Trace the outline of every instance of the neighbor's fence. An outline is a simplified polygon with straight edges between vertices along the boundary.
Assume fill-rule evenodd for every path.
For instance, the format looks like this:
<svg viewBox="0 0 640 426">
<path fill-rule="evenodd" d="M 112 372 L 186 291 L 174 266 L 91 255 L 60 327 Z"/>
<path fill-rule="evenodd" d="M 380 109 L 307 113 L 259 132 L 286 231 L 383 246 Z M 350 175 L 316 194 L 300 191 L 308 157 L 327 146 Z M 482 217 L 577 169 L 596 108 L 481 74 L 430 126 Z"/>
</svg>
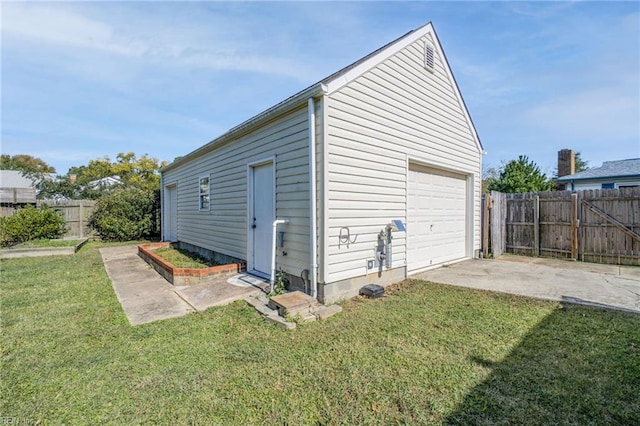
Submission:
<svg viewBox="0 0 640 426">
<path fill-rule="evenodd" d="M 514 194 L 492 193 L 483 199 L 483 252 L 486 257 L 490 251 L 497 258 L 503 253 L 537 256 L 556 257 L 610 264 L 640 265 L 640 187 L 632 188 L 578 191 L 573 193 L 569 191 Z"/>
<path fill-rule="evenodd" d="M 15 210 L 21 206 L 24 206 L 28 204 L 36 204 L 36 193 L 34 188 L 0 188 L 0 216 L 9 216 L 13 214 Z"/>
<path fill-rule="evenodd" d="M 0 188 L 0 204 L 15 204 L 36 203 L 36 193 L 35 189 L 31 188 L 10 188 Z"/>
</svg>

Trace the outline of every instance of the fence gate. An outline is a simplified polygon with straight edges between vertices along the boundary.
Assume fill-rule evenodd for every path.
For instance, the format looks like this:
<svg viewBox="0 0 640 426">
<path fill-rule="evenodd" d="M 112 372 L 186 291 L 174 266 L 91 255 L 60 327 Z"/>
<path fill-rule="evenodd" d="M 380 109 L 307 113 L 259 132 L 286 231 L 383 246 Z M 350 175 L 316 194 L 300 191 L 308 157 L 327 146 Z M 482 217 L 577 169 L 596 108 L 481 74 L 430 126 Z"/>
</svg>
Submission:
<svg viewBox="0 0 640 426">
<path fill-rule="evenodd" d="M 503 194 L 492 191 L 490 200 L 484 202 L 489 208 L 489 225 L 490 239 L 484 238 L 485 244 L 490 241 L 492 254 L 497 257 L 504 252 L 524 255 L 566 258 L 608 264 L 640 265 L 640 187 L 632 188 L 578 191 L 573 193 L 568 191 L 514 194 Z"/>
</svg>

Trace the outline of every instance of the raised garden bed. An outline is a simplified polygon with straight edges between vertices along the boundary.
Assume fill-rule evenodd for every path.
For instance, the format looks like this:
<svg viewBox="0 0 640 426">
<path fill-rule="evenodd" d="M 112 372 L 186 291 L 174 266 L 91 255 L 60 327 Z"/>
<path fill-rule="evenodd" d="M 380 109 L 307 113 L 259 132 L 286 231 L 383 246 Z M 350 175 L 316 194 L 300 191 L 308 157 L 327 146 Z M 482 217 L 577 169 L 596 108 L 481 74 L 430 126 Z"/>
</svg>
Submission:
<svg viewBox="0 0 640 426">
<path fill-rule="evenodd" d="M 88 240 L 87 238 L 82 239 L 40 240 L 30 241 L 0 250 L 0 259 L 47 256 L 58 255 L 72 255 L 78 251 Z"/>
<path fill-rule="evenodd" d="M 177 267 L 156 253 L 154 251 L 158 249 L 171 247 L 171 243 L 166 242 L 142 244 L 138 246 L 138 255 L 144 260 L 173 285 L 191 285 L 199 283 L 205 278 L 218 275 L 225 276 L 231 276 L 237 274 L 246 270 L 246 265 L 240 262 L 199 268 L 181 268 Z"/>
</svg>

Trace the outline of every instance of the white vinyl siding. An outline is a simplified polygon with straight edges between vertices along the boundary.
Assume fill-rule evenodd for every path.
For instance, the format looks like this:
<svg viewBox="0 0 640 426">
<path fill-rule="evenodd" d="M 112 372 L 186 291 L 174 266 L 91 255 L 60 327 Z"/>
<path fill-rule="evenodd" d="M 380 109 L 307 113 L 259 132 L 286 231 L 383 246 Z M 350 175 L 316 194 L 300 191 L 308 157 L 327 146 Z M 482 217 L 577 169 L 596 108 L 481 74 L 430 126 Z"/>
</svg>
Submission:
<svg viewBox="0 0 640 426">
<path fill-rule="evenodd" d="M 406 222 L 407 200 L 408 161 L 412 160 L 452 171 L 466 177 L 473 184 L 474 202 L 470 207 L 473 223 L 472 243 L 468 251 L 479 249 L 480 195 L 480 153 L 471 127 L 455 89 L 455 84 L 446 72 L 441 51 L 435 49 L 433 73 L 426 70 L 424 59 L 426 42 L 436 45 L 430 38 L 422 37 L 349 83 L 327 96 L 327 152 L 328 216 L 327 220 L 328 242 L 326 281 L 332 282 L 363 275 L 365 270 L 365 259 L 374 257 L 378 233 L 393 219 L 400 219 Z M 393 243 L 393 267 L 406 266 L 406 236 L 404 232 L 395 232 Z M 351 235 L 357 235 L 357 240 L 347 248 L 339 243 L 340 227 L 349 226 Z"/>
<path fill-rule="evenodd" d="M 460 234 L 456 234 L 455 255 L 471 256 L 480 246 L 480 197 L 481 147 L 431 26 L 427 25 L 328 79 L 239 126 L 213 144 L 206 145 L 163 172 L 163 181 L 178 183 L 178 240 L 243 259 L 248 258 L 248 186 L 249 165 L 272 158 L 275 169 L 275 218 L 290 220 L 278 230 L 285 231 L 284 246 L 277 251 L 277 265 L 296 277 L 310 267 L 310 245 L 309 140 L 306 95 L 316 97 L 317 214 L 319 282 L 324 285 L 363 276 L 366 272 L 366 260 L 375 258 L 379 233 L 395 218 L 407 224 L 411 184 L 410 163 L 442 170 L 456 177 L 456 229 L 460 232 L 461 218 L 464 214 L 464 248 L 460 244 Z M 392 268 L 407 267 L 407 231 L 393 233 Z M 199 212 L 200 192 L 195 183 L 204 175 L 210 176 L 210 211 Z M 425 45 L 433 46 L 433 70 L 425 67 Z M 347 226 L 351 239 L 348 245 L 340 242 L 340 230 Z M 460 197 L 463 185 L 466 204 L 462 206 Z"/>
<path fill-rule="evenodd" d="M 289 223 L 278 229 L 285 231 L 285 246 L 278 251 L 277 263 L 287 272 L 299 276 L 302 269 L 309 268 L 309 209 L 308 140 L 307 109 L 304 105 L 263 125 L 259 129 L 220 145 L 190 161 L 163 172 L 163 178 L 167 181 L 176 181 L 182 189 L 178 194 L 178 240 L 242 259 L 247 259 L 247 189 L 248 164 L 270 157 L 275 157 L 276 189 L 276 217 L 288 219 Z M 211 188 L 211 209 L 205 214 L 198 211 L 199 194 L 197 185 L 182 185 L 182 182 L 192 182 L 205 173 L 209 173 Z M 281 251 L 286 251 L 287 255 L 283 256 Z"/>
</svg>

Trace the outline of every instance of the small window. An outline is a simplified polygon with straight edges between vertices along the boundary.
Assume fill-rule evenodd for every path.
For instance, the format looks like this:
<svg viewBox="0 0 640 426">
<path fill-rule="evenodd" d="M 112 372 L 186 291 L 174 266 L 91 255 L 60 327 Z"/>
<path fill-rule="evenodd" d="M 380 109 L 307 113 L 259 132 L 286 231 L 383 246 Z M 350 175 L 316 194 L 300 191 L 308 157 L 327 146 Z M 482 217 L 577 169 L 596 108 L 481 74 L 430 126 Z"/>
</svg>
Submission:
<svg viewBox="0 0 640 426">
<path fill-rule="evenodd" d="M 425 68 L 429 71 L 433 73 L 435 69 L 435 50 L 433 46 L 430 42 L 426 41 L 425 44 Z"/>
<path fill-rule="evenodd" d="M 199 211 L 210 211 L 210 180 L 209 176 L 203 176 L 205 177 L 200 177 L 199 182 Z"/>
<path fill-rule="evenodd" d="M 601 185 L 601 189 L 613 189 L 615 188 L 615 184 L 613 183 L 604 183 Z"/>
</svg>

